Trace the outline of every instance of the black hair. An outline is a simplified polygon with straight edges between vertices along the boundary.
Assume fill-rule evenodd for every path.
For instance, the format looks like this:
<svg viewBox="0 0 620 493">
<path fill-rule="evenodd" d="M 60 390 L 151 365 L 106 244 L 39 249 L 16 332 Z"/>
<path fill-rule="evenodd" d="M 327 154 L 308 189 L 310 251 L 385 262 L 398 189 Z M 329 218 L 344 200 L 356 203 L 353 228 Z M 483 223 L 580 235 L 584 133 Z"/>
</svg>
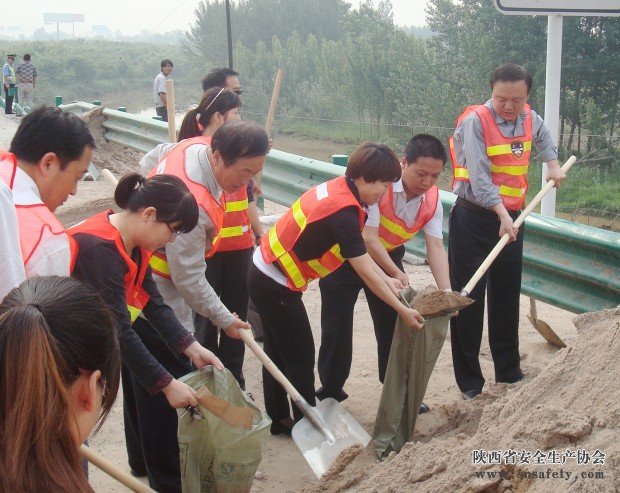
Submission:
<svg viewBox="0 0 620 493">
<path fill-rule="evenodd" d="M 233 76 L 237 77 L 239 73 L 231 69 L 223 67 L 219 67 L 211 70 L 204 78 L 201 83 L 202 85 L 203 92 L 215 87 L 224 87 L 226 84 L 226 78 Z"/>
<path fill-rule="evenodd" d="M 186 233 L 194 229 L 198 222 L 199 212 L 197 202 L 185 183 L 179 178 L 173 175 L 164 174 L 156 175 L 150 178 L 145 178 L 137 173 L 130 173 L 121 178 L 115 190 L 114 198 L 117 205 L 122 209 L 132 212 L 136 212 L 144 208 L 151 207 L 156 208 L 156 221 L 169 224 L 178 223 L 175 229 L 181 232 Z"/>
<path fill-rule="evenodd" d="M 31 59 L 31 55 L 29 54 L 24 54 L 23 59 L 25 61 L 30 61 Z"/>
<path fill-rule="evenodd" d="M 408 164 L 413 164 L 419 157 L 428 157 L 441 160 L 444 165 L 447 161 L 447 154 L 445 149 L 440 140 L 433 136 L 428 134 L 417 134 L 410 138 L 405 147 L 405 159 Z"/>
<path fill-rule="evenodd" d="M 490 79 L 490 86 L 492 90 L 496 82 L 500 81 L 505 82 L 514 82 L 522 80 L 526 82 L 528 95 L 532 86 L 532 77 L 528 70 L 523 66 L 512 63 L 506 63 L 496 68 L 492 73 Z"/>
<path fill-rule="evenodd" d="M 232 166 L 239 158 L 250 158 L 260 156 L 266 156 L 269 151 L 269 139 L 264 129 L 254 122 L 241 120 L 227 123 L 221 126 L 215 133 L 212 138 L 211 146 L 214 152 L 218 150 L 224 161 L 224 166 Z"/>
<path fill-rule="evenodd" d="M 36 109 L 31 113 L 24 117 L 11 142 L 10 152 L 16 155 L 18 160 L 28 164 L 37 164 L 46 153 L 53 152 L 59 158 L 61 165 L 61 170 L 65 170 L 69 163 L 78 159 L 82 156 L 86 147 L 96 148 L 95 141 L 86 124 L 83 120 L 74 114 L 65 112 L 58 108 L 42 106 Z"/>
<path fill-rule="evenodd" d="M 169 59 L 164 59 L 160 61 L 160 66 L 162 69 L 166 67 L 167 66 L 173 67 L 174 66 L 172 61 Z"/>
<path fill-rule="evenodd" d="M 218 112 L 222 114 L 241 106 L 241 101 L 238 95 L 232 91 L 218 87 L 214 87 L 205 92 L 202 99 L 197 107 L 189 111 L 185 116 L 181 125 L 178 137 L 178 141 L 193 137 L 200 136 L 202 133 L 198 126 L 196 116 L 200 114 L 199 121 L 204 127 L 208 126 L 213 115 Z"/>
<path fill-rule="evenodd" d="M 396 182 L 401 176 L 401 168 L 398 158 L 392 149 L 385 145 L 371 142 L 363 142 L 354 150 L 349 159 L 345 174 L 349 179 L 354 180 L 358 178 L 363 178 L 365 182 L 370 183 L 378 181 L 385 182 Z"/>
</svg>

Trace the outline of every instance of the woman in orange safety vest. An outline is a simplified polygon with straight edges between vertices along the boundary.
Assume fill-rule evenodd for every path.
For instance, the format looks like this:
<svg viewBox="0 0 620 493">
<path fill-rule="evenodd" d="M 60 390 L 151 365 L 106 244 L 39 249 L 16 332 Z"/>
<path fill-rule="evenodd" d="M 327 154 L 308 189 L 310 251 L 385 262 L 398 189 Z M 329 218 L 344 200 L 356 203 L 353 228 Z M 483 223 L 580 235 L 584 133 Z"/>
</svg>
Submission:
<svg viewBox="0 0 620 493">
<path fill-rule="evenodd" d="M 181 491 L 176 408 L 197 405 L 195 390 L 176 379 L 192 371 L 190 360 L 198 369 L 210 363 L 223 370 L 221 362 L 213 353 L 202 347 L 180 323 L 172 310 L 163 300 L 151 275 L 149 264 L 151 252 L 174 240 L 177 235 L 193 230 L 198 220 L 198 207 L 195 199 L 181 179 L 171 175 L 158 175 L 147 180 L 135 172 L 122 178 L 115 191 L 115 200 L 122 212 L 104 211 L 69 229 L 79 248 L 73 276 L 92 285 L 107 303 L 115 316 L 121 351 L 125 428 L 130 466 L 136 475 L 148 475 L 151 487 L 159 491 Z M 162 339 L 167 345 L 158 344 Z"/>
</svg>

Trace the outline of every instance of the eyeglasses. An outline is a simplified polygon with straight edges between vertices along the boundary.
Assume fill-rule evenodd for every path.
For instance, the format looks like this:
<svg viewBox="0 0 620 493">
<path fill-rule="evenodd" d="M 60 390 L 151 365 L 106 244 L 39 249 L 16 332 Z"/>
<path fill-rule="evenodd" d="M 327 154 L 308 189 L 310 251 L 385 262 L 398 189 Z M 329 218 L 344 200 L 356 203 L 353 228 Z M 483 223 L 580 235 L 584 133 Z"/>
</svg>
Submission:
<svg viewBox="0 0 620 493">
<path fill-rule="evenodd" d="M 178 230 L 174 230 L 168 223 L 165 223 L 171 233 L 172 237 L 175 238 L 182 234 L 182 231 Z"/>
</svg>

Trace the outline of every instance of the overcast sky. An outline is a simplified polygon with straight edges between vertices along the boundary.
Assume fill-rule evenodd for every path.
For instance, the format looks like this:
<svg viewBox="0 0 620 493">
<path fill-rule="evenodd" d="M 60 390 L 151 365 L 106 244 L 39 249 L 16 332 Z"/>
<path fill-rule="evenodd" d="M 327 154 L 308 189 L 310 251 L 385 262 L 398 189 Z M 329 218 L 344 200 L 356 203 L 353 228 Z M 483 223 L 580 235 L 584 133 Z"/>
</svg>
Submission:
<svg viewBox="0 0 620 493">
<path fill-rule="evenodd" d="M 139 0 L 18 0 L 11 3 L 10 15 L 0 19 L 0 33 L 6 36 L 31 35 L 33 31 L 43 25 L 43 13 L 61 13 L 84 14 L 85 18 L 84 23 L 75 23 L 75 34 L 79 36 L 90 31 L 92 25 L 106 25 L 114 32 L 119 29 L 125 35 L 139 34 L 143 29 L 152 32 L 164 32 L 177 29 L 186 30 L 194 21 L 194 12 L 200 0 L 170 0 L 166 2 L 159 0 L 151 1 Z M 395 23 L 401 25 L 425 25 L 424 9 L 426 0 L 392 0 Z M 61 25 L 61 30 L 70 33 L 72 28 L 70 24 Z M 55 32 L 56 26 L 45 26 L 48 32 Z M 348 0 L 355 7 L 359 6 L 360 0 Z M 9 30 L 8 27 L 19 28 L 19 31 Z"/>
</svg>

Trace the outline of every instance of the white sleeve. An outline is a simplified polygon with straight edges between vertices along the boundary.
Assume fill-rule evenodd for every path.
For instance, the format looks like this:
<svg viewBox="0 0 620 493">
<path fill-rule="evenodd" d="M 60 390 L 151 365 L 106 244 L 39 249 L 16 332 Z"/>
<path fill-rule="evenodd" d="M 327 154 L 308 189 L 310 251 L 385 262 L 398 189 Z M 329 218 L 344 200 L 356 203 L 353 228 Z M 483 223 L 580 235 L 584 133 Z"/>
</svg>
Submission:
<svg viewBox="0 0 620 493">
<path fill-rule="evenodd" d="M 11 190 L 0 179 L 0 232 L 0 250 L 3 254 L 5 261 L 0 269 L 0 303 L 9 291 L 15 287 L 20 285 L 26 278 L 20 247 L 17 217 L 15 211 Z"/>
<path fill-rule="evenodd" d="M 366 222 L 366 226 L 378 228 L 380 224 L 380 213 L 378 204 L 374 204 L 368 207 L 368 214 Z"/>
<path fill-rule="evenodd" d="M 166 91 L 166 79 L 163 77 L 159 77 L 158 75 L 157 79 L 157 83 L 156 88 L 157 94 L 164 93 L 165 95 Z"/>
<path fill-rule="evenodd" d="M 143 157 L 140 162 L 140 166 L 141 174 L 146 177 L 157 165 L 161 159 L 175 144 L 163 143 L 159 144 L 145 155 Z"/>
<path fill-rule="evenodd" d="M 53 234 L 47 227 L 44 231 L 40 242 L 36 249 L 31 256 L 26 267 L 26 276 L 28 277 L 56 275 L 61 276 L 70 276 L 71 258 L 71 252 L 69 236 L 65 233 L 58 235 Z"/>
<path fill-rule="evenodd" d="M 443 237 L 442 229 L 443 223 L 443 207 L 440 199 L 438 199 L 436 209 L 434 214 L 431 220 L 424 226 L 423 231 L 429 235 L 433 237 L 442 239 Z"/>
</svg>

